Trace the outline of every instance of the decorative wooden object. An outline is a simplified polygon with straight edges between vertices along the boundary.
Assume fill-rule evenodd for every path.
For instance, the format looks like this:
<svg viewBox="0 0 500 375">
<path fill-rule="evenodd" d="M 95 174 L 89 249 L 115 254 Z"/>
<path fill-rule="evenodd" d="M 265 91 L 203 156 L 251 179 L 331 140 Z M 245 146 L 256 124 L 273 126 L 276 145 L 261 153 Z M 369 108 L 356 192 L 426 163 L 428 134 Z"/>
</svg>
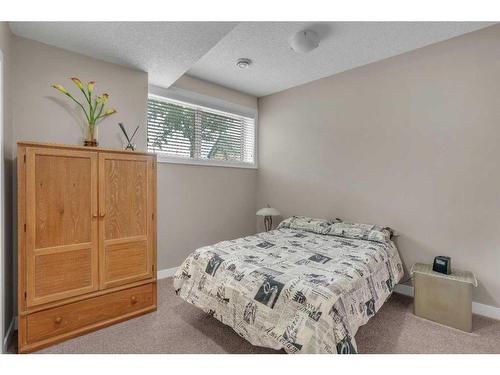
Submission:
<svg viewBox="0 0 500 375">
<path fill-rule="evenodd" d="M 84 147 L 24 142 L 18 142 L 18 295 L 19 353 L 31 352 L 67 339 L 146 313 L 156 310 L 156 156 L 152 154 L 99 148 L 90 150 Z"/>
</svg>

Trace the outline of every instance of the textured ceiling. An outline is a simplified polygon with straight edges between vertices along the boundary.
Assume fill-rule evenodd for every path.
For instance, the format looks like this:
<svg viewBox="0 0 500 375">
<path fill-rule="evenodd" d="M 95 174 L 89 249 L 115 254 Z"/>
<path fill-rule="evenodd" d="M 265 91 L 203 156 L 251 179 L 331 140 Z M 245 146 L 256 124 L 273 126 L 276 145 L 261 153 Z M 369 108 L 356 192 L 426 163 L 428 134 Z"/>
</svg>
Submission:
<svg viewBox="0 0 500 375">
<path fill-rule="evenodd" d="M 234 22 L 10 22 L 10 28 L 14 34 L 117 64 L 128 66 L 148 72 L 151 83 L 168 87 L 182 75 L 230 31 L 238 24 Z"/>
<path fill-rule="evenodd" d="M 415 49 L 494 24 L 485 22 L 328 22 L 324 23 L 298 22 L 66 22 L 11 22 L 10 27 L 15 34 L 100 59 L 147 71 L 152 84 L 167 87 L 185 73 L 198 78 L 257 96 L 263 96 Z M 297 54 L 290 49 L 288 42 L 293 33 L 310 27 L 321 36 L 320 47 L 307 54 Z M 244 71 L 236 67 L 235 62 L 240 57 L 250 58 L 254 63 Z"/>
<path fill-rule="evenodd" d="M 396 55 L 491 25 L 494 23 L 478 22 L 334 22 L 323 23 L 291 22 L 250 22 L 239 24 L 187 72 L 189 75 L 258 96 L 263 96 L 324 77 Z M 293 34 L 306 28 L 314 29 L 320 36 L 321 40 L 318 48 L 307 54 L 297 54 L 288 46 L 288 41 Z M 242 70 L 235 66 L 236 60 L 242 57 L 249 58 L 254 62 L 250 68 Z"/>
</svg>

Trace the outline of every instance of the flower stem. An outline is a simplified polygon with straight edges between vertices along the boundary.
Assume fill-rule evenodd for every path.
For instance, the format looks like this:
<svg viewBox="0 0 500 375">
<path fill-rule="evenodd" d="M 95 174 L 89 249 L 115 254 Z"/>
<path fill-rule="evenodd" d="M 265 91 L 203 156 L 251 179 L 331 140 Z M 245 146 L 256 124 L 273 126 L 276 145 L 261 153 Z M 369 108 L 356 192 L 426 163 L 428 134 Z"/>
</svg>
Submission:
<svg viewBox="0 0 500 375">
<path fill-rule="evenodd" d="M 86 117 L 88 122 L 89 122 L 90 124 L 91 120 L 85 109 L 82 104 L 77 101 L 72 95 L 68 93 L 67 96 L 69 97 L 77 104 L 81 107 Z"/>
</svg>

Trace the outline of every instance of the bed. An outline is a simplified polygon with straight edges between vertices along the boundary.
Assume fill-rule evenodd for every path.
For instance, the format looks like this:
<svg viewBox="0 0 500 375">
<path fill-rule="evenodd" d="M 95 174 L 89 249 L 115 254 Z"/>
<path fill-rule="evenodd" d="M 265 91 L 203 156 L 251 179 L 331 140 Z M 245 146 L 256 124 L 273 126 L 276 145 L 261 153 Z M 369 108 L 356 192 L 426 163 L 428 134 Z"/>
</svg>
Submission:
<svg viewBox="0 0 500 375">
<path fill-rule="evenodd" d="M 231 328 L 253 345 L 284 350 L 288 353 L 357 353 L 357 347 L 354 337 L 359 327 L 367 322 L 379 310 L 403 275 L 402 263 L 395 245 L 391 239 L 391 229 L 367 224 L 349 224 L 341 222 L 295 216 L 281 222 L 276 230 L 202 247 L 191 254 L 178 269 L 174 277 L 174 290 L 181 298 L 203 310 Z"/>
</svg>

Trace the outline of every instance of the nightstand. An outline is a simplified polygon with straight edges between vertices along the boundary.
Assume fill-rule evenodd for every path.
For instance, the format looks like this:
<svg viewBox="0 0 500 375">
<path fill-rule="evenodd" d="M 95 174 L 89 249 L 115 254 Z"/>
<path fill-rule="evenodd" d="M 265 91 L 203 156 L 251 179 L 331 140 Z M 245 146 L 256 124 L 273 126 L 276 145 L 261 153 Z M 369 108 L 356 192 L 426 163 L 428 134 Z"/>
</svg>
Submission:
<svg viewBox="0 0 500 375">
<path fill-rule="evenodd" d="M 454 269 L 450 275 L 442 274 L 432 270 L 432 265 L 428 264 L 417 263 L 412 268 L 410 274 L 414 276 L 414 314 L 421 317 L 452 327 L 468 332 L 472 332 L 472 288 L 477 286 L 477 280 L 473 273 Z"/>
</svg>

